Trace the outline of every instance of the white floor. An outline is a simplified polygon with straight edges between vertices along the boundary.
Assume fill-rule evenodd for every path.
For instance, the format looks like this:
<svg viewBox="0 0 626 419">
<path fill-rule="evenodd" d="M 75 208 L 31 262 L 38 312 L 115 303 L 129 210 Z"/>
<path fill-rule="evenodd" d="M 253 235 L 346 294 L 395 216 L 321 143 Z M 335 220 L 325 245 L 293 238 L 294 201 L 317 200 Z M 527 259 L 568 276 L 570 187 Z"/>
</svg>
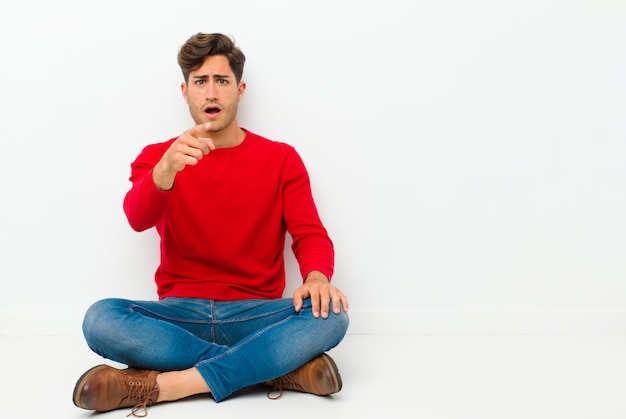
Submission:
<svg viewBox="0 0 626 419">
<path fill-rule="evenodd" d="M 199 397 L 173 403 L 156 405 L 149 409 L 149 418 L 316 418 L 371 418 L 546 419 L 599 419 L 626 418 L 626 335 L 439 336 L 435 335 L 399 336 L 348 335 L 342 344 L 330 353 L 338 364 L 344 383 L 343 390 L 330 398 L 287 392 L 278 402 L 266 399 L 265 387 L 255 387 L 241 392 L 218 404 L 209 397 Z M 125 418 L 129 409 L 97 414 L 74 407 L 70 398 L 75 382 L 85 369 L 103 361 L 90 352 L 80 336 L 18 337 L 0 336 L 0 368 L 3 388 L 0 418 Z"/>
</svg>

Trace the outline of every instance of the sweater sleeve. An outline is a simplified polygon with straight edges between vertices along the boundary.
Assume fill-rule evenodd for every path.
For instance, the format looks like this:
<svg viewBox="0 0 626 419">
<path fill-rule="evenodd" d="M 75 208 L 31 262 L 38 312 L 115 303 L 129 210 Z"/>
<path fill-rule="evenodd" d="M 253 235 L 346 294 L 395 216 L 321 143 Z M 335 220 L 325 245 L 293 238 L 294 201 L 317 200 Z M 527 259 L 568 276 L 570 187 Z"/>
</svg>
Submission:
<svg viewBox="0 0 626 419">
<path fill-rule="evenodd" d="M 131 165 L 131 173 L 130 180 L 132 184 L 131 188 L 127 193 L 124 199 L 123 205 L 125 214 L 130 225 L 135 231 L 143 231 L 155 226 L 163 217 L 166 211 L 171 198 L 171 192 L 159 190 L 154 183 L 152 176 L 153 169 L 161 154 L 156 154 L 147 147 L 142 152 Z"/>
<path fill-rule="evenodd" d="M 326 230 L 321 221 L 312 195 L 308 173 L 299 155 L 294 149 L 287 158 L 283 171 L 284 180 L 283 185 L 284 209 L 284 217 L 287 229 L 293 239 L 292 248 L 298 263 L 303 280 L 313 270 L 322 271 L 331 281 L 334 270 L 334 251 L 333 244 Z"/>
</svg>

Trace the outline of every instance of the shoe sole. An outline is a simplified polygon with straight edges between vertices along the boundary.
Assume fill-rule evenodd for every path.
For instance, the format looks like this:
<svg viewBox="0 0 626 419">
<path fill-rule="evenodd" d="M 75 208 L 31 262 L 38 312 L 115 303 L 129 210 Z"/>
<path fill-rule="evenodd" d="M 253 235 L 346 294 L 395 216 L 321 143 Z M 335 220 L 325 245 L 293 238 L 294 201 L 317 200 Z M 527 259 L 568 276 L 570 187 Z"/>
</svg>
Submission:
<svg viewBox="0 0 626 419">
<path fill-rule="evenodd" d="M 77 407 L 90 410 L 81 404 L 79 398 L 80 400 L 80 395 L 82 388 L 82 382 L 91 375 L 96 372 L 104 368 L 112 368 L 107 365 L 102 364 L 93 367 L 88 370 L 77 380 L 73 393 L 73 402 Z"/>
<path fill-rule="evenodd" d="M 337 366 L 334 360 L 328 355 L 324 353 L 324 354 L 320 355 L 329 363 L 334 374 L 333 373 L 335 380 L 336 378 L 337 385 L 335 390 L 334 393 L 338 392 L 342 389 L 342 379 Z"/>
</svg>

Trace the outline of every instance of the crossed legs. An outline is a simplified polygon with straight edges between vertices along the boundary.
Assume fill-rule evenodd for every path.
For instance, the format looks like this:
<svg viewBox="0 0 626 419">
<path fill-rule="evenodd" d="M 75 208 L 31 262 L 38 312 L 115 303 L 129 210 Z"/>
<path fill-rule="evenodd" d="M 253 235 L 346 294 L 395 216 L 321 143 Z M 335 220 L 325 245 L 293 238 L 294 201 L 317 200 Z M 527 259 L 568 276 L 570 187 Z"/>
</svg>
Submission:
<svg viewBox="0 0 626 419">
<path fill-rule="evenodd" d="M 243 387 L 276 379 L 296 370 L 303 371 L 301 367 L 338 344 L 344 336 L 348 326 L 348 319 L 345 313 L 331 314 L 328 319 L 314 318 L 307 304 L 300 313 L 295 313 L 291 299 L 267 301 L 262 299 L 233 302 L 175 298 L 154 302 L 140 302 L 117 299 L 102 300 L 94 304 L 87 312 L 83 327 L 87 342 L 94 351 L 102 356 L 133 367 L 127 375 L 138 369 L 161 372 L 145 387 L 153 389 L 148 403 L 175 400 L 196 394 L 211 393 L 218 402 Z M 80 393 L 84 388 L 86 379 L 82 376 L 75 390 L 74 401 L 79 407 L 90 408 L 80 404 Z M 337 369 L 333 362 L 316 363 L 315 371 L 308 371 L 303 375 L 318 376 L 320 367 Z M 133 378 L 118 378 L 120 384 Z M 127 391 L 125 383 L 121 392 Z"/>
</svg>

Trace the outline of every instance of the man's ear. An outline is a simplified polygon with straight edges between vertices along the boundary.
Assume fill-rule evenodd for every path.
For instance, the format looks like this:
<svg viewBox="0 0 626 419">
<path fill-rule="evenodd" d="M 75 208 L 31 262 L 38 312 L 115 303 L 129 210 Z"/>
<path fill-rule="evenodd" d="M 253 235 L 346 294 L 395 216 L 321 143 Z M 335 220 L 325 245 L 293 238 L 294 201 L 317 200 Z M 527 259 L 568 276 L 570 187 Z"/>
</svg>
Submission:
<svg viewBox="0 0 626 419">
<path fill-rule="evenodd" d="M 187 86 L 185 82 L 184 82 L 182 83 L 181 84 L 181 91 L 183 96 L 186 103 L 188 103 L 187 92 Z"/>
<path fill-rule="evenodd" d="M 239 84 L 238 88 L 239 94 L 239 100 L 240 102 L 243 98 L 246 87 L 246 83 L 242 81 Z"/>
</svg>

